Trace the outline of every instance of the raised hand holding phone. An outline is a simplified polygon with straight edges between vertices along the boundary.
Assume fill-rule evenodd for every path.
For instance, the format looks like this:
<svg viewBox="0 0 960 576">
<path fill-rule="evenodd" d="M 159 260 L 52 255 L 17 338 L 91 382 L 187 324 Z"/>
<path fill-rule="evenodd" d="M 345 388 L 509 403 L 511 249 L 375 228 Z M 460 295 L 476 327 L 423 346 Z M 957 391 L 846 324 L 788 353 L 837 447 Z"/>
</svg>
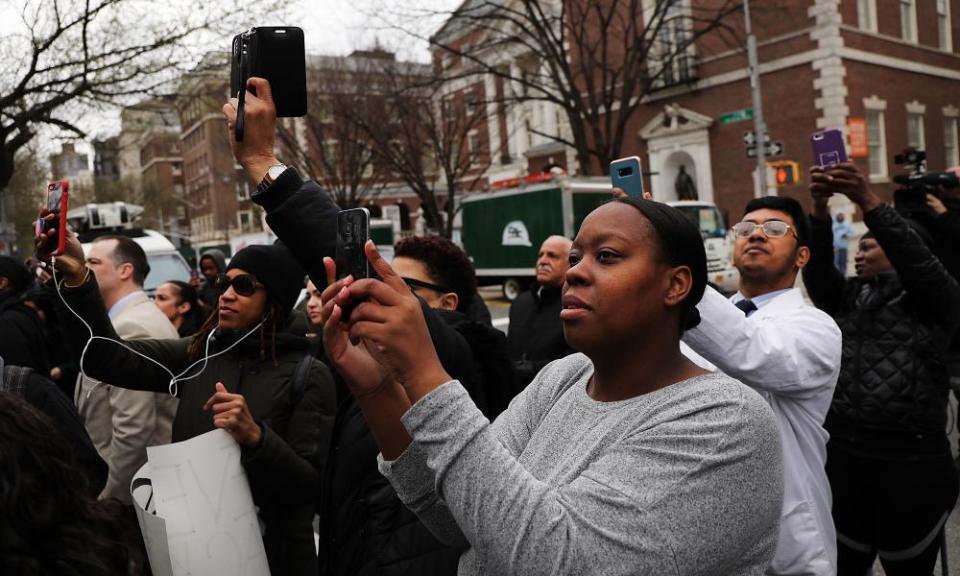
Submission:
<svg viewBox="0 0 960 576">
<path fill-rule="evenodd" d="M 54 180 L 47 185 L 44 210 L 37 221 L 35 233 L 38 238 L 42 235 L 45 239 L 41 249 L 38 245 L 38 255 L 45 259 L 51 256 L 58 256 L 63 253 L 65 240 L 60 231 L 66 228 L 66 215 L 68 210 L 69 184 L 68 180 Z"/>
<path fill-rule="evenodd" d="M 831 129 L 811 134 L 811 141 L 813 152 L 814 164 L 818 166 L 828 167 L 837 165 L 842 163 L 846 163 L 848 159 L 842 132 L 837 129 Z"/>
<path fill-rule="evenodd" d="M 39 220 L 45 222 L 49 227 L 38 235 L 35 240 L 36 254 L 39 260 L 49 260 L 51 256 L 46 248 L 52 237 L 58 235 L 63 238 L 63 251 L 59 256 L 55 256 L 55 266 L 58 280 L 62 280 L 69 286 L 76 286 L 82 283 L 86 277 L 87 271 L 86 261 L 82 246 L 75 233 L 67 228 L 60 230 L 56 228 L 58 221 L 58 216 L 45 208 L 41 211 Z"/>
</svg>

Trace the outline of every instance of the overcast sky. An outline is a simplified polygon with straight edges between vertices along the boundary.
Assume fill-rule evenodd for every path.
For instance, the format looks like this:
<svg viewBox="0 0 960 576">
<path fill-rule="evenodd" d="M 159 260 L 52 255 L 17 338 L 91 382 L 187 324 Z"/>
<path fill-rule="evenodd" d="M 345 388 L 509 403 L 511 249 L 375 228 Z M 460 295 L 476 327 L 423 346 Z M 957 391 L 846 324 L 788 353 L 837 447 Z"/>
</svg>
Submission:
<svg viewBox="0 0 960 576">
<path fill-rule="evenodd" d="M 279 18 L 262 25 L 296 25 L 304 29 L 307 52 L 335 55 L 345 55 L 356 49 L 364 49 L 379 44 L 398 53 L 398 57 L 412 60 L 429 61 L 428 44 L 398 30 L 396 25 L 403 23 L 406 28 L 417 26 L 420 34 L 424 36 L 437 29 L 444 19 L 440 16 L 424 17 L 425 12 L 441 13 L 452 11 L 460 4 L 460 0 L 292 0 L 289 18 Z M 102 137 L 119 132 L 119 110 L 87 115 L 88 121 L 83 123 L 91 138 Z M 47 0 L 0 0 L 0 35 L 22 27 L 18 12 L 24 1 L 43 2 Z M 41 134 L 39 143 L 45 154 L 59 150 L 59 141 L 52 138 L 52 133 Z M 85 143 L 77 142 L 78 150 L 90 153 L 90 148 Z M 229 49 L 229 38 L 224 41 L 224 49 Z M 163 6 L 162 2 L 153 0 L 155 6 Z M 194 0 L 198 2 L 214 2 L 217 0 Z"/>
</svg>

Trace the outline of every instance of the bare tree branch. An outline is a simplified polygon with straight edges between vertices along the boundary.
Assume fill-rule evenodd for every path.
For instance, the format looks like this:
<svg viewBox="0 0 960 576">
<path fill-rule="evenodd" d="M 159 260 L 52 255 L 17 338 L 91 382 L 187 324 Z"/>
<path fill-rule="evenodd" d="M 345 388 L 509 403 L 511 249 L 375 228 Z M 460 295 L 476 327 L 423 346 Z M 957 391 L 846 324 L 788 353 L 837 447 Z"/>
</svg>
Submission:
<svg viewBox="0 0 960 576">
<path fill-rule="evenodd" d="M 47 125 L 77 135 L 83 134 L 82 108 L 89 105 L 112 106 L 129 104 L 132 98 L 169 92 L 179 74 L 192 68 L 211 43 L 226 46 L 228 38 L 265 14 L 282 14 L 289 0 L 222 0 L 215 5 L 184 0 L 165 0 L 163 11 L 142 0 L 21 0 L 22 31 L 9 34 L 0 39 L 0 190 L 5 188 L 15 171 L 15 153 L 32 139 L 40 126 Z"/>
</svg>

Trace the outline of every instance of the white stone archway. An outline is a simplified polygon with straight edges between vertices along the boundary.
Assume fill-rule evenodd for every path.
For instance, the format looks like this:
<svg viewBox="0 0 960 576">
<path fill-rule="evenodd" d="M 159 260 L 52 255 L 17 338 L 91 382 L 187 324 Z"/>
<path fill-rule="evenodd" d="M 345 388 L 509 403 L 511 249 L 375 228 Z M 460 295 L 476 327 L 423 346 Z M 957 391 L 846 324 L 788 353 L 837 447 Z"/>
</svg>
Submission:
<svg viewBox="0 0 960 576">
<path fill-rule="evenodd" d="M 648 156 L 648 171 L 655 173 L 651 178 L 654 197 L 659 200 L 667 201 L 676 200 L 675 181 L 680 165 L 684 165 L 687 173 L 694 179 L 700 201 L 714 202 L 710 148 L 708 129 L 714 123 L 710 117 L 682 108 L 675 104 L 670 104 L 640 130 L 640 136 L 647 142 Z"/>
</svg>

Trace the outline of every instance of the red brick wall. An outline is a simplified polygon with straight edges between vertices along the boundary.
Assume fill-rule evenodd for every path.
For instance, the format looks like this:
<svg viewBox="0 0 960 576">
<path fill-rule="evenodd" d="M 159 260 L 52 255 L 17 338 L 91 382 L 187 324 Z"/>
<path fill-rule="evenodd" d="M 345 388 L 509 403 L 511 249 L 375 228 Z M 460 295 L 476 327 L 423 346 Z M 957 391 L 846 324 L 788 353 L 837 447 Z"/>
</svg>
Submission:
<svg viewBox="0 0 960 576">
<path fill-rule="evenodd" d="M 894 155 L 900 153 L 907 145 L 906 111 L 905 104 L 916 100 L 926 106 L 924 121 L 925 144 L 928 156 L 930 170 L 941 170 L 945 168 L 943 107 L 949 105 L 957 106 L 960 102 L 960 82 L 913 73 L 888 69 L 872 65 L 847 61 L 846 66 L 847 71 L 848 101 L 851 116 L 865 116 L 863 98 L 874 95 L 886 101 L 887 106 L 884 115 L 888 164 L 890 177 L 903 171 L 894 164 Z M 889 196 L 896 186 L 892 184 L 875 184 L 874 189 Z"/>
</svg>

